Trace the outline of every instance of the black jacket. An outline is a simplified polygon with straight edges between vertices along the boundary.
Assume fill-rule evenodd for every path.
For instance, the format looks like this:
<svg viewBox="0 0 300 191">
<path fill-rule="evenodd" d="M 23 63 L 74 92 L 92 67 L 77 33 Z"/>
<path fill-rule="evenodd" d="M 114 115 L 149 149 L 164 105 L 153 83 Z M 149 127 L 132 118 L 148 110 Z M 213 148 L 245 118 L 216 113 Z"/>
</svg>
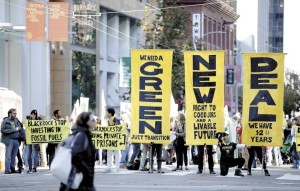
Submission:
<svg viewBox="0 0 300 191">
<path fill-rule="evenodd" d="M 76 126 L 72 128 L 72 134 L 76 134 L 79 133 L 74 142 L 73 148 L 72 151 L 72 163 L 76 168 L 79 171 L 83 173 L 83 179 L 78 189 L 76 190 L 85 191 L 93 191 L 95 190 L 93 182 L 94 182 L 94 176 L 95 154 L 95 148 L 91 140 L 91 132 L 88 130 L 84 128 L 79 126 Z M 66 185 L 62 184 L 60 190 L 65 190 L 66 186 Z"/>
</svg>

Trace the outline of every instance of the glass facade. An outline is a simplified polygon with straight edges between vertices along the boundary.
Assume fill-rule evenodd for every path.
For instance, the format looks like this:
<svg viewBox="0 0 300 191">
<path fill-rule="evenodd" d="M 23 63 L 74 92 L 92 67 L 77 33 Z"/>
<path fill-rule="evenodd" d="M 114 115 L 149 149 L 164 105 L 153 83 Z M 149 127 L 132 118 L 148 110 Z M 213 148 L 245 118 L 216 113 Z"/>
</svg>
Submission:
<svg viewBox="0 0 300 191">
<path fill-rule="evenodd" d="M 270 8 L 269 19 L 269 40 L 268 45 L 269 43 L 268 51 L 271 52 L 283 52 L 283 29 L 284 11 L 284 7 L 283 9 L 284 4 L 284 0 L 270 0 L 270 4 L 269 10 Z"/>
<path fill-rule="evenodd" d="M 97 13 L 97 4 L 88 1 L 82 0 L 74 0 L 73 3 L 73 12 L 76 16 L 72 18 L 72 35 L 71 40 L 72 44 L 91 48 L 95 48 L 96 46 L 96 32 L 97 20 L 98 18 L 94 16 L 88 16 L 91 15 L 96 15 Z"/>
</svg>

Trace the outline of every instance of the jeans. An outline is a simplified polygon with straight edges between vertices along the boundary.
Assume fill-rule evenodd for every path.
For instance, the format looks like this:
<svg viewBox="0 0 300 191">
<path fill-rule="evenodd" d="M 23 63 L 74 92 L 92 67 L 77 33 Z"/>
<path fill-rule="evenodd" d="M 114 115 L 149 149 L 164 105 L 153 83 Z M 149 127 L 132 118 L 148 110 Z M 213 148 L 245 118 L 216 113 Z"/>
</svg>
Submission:
<svg viewBox="0 0 300 191">
<path fill-rule="evenodd" d="M 26 148 L 26 150 L 25 167 L 30 169 L 26 169 L 28 170 L 32 170 L 32 168 L 37 168 L 39 160 L 38 149 L 38 144 L 27 144 L 25 150 Z M 33 167 L 32 166 L 32 158 L 33 160 Z"/>
<path fill-rule="evenodd" d="M 133 163 L 135 158 L 138 156 L 140 149 L 140 143 L 134 143 L 132 144 L 133 148 L 133 152 L 129 161 L 129 163 Z"/>
<path fill-rule="evenodd" d="M 127 161 L 129 151 L 130 147 L 130 144 L 128 143 L 127 142 L 125 150 L 122 151 L 120 163 L 123 164 L 125 164 Z"/>
<path fill-rule="evenodd" d="M 112 156 L 114 153 L 115 159 L 115 169 L 119 169 L 120 165 L 120 150 L 108 150 L 107 153 L 107 169 L 111 169 L 112 163 Z"/>
<path fill-rule="evenodd" d="M 5 160 L 5 172 L 7 173 L 11 172 L 11 169 L 15 169 L 15 159 L 17 155 L 19 147 L 19 141 L 16 139 L 10 139 L 8 144 L 6 145 Z"/>
</svg>

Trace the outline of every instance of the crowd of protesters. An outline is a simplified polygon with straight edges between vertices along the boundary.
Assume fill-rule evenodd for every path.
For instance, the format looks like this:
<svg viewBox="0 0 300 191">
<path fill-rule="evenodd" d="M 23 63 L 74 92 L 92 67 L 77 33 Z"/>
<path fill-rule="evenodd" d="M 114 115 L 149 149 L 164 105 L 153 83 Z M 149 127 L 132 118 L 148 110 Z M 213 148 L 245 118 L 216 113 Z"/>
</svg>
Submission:
<svg viewBox="0 0 300 191">
<path fill-rule="evenodd" d="M 116 125 L 122 123 L 126 124 L 127 130 L 126 146 L 125 150 L 106 150 L 100 149 L 95 151 L 95 157 L 96 165 L 106 165 L 105 173 L 115 172 L 119 172 L 120 168 L 125 168 L 129 170 L 136 170 L 163 173 L 162 163 L 164 160 L 166 165 L 176 164 L 172 171 L 189 171 L 189 164 L 198 165 L 197 174 L 202 174 L 205 163 L 207 161 L 210 174 L 215 174 L 214 165 L 219 164 L 223 166 L 220 170 L 222 175 L 227 175 L 229 167 L 238 166 L 234 175 L 241 176 L 244 174 L 239 170 L 247 170 L 247 175 L 252 175 L 251 169 L 259 163 L 263 168 L 266 176 L 270 176 L 267 166 L 273 165 L 278 166 L 284 164 L 292 164 L 292 168 L 300 169 L 300 165 L 299 152 L 296 148 L 295 127 L 300 125 L 300 117 L 289 120 L 283 128 L 283 147 L 254 147 L 240 146 L 243 129 L 241 121 L 241 115 L 237 114 L 228 119 L 229 121 L 224 129 L 226 139 L 218 145 L 203 145 L 187 146 L 185 132 L 186 128 L 185 123 L 185 117 L 183 113 L 179 113 L 177 117 L 172 117 L 170 131 L 171 143 L 166 145 L 158 144 L 150 144 L 130 143 L 130 113 L 122 112 L 120 117 L 116 117 L 114 108 L 108 108 L 106 116 L 108 125 Z M 6 145 L 5 162 L 5 174 L 25 172 L 29 174 L 38 172 L 38 167 L 45 167 L 50 166 L 54 156 L 57 145 L 52 143 L 44 144 L 28 144 L 22 138 L 23 123 L 17 117 L 17 112 L 15 108 L 8 111 L 8 116 L 3 119 L 1 126 L 1 142 Z M 32 110 L 26 118 L 32 120 L 44 120 L 45 118 L 39 115 L 37 110 Z M 62 118 L 62 113 L 58 110 L 53 111 L 53 120 L 57 120 Z M 101 124 L 100 118 L 95 117 L 95 122 Z M 235 162 L 234 158 L 239 159 Z M 112 170 L 113 163 L 115 168 Z M 225 157 L 225 149 L 227 154 Z M 236 147 L 239 150 L 235 151 Z"/>
</svg>

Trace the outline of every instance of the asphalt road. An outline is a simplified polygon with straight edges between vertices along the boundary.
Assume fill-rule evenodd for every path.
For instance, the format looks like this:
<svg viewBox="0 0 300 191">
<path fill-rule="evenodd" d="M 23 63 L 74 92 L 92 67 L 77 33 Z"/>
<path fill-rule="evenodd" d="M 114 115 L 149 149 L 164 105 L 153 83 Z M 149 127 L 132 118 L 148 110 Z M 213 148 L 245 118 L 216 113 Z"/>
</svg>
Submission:
<svg viewBox="0 0 300 191">
<path fill-rule="evenodd" d="M 97 166 L 95 170 L 95 178 L 94 183 L 97 190 L 106 191 L 151 191 L 156 190 L 171 191 L 188 191 L 201 190 L 205 191 L 214 190 L 247 191 L 300 191 L 300 170 L 289 169 L 289 166 L 273 167 L 269 167 L 270 177 L 263 176 L 261 168 L 253 169 L 252 176 L 238 177 L 234 176 L 234 169 L 230 169 L 229 174 L 225 177 L 219 175 L 219 168 L 217 164 L 215 167 L 216 175 L 210 175 L 206 169 L 206 174 L 200 175 L 196 174 L 197 166 L 191 165 L 189 171 L 172 171 L 170 170 L 176 166 L 163 166 L 165 173 L 163 174 L 158 174 L 155 170 L 152 175 L 147 172 L 131 171 L 122 168 L 120 172 L 106 173 L 103 172 L 105 168 L 104 166 Z M 39 168 L 38 173 L 30 174 L 13 174 L 7 175 L 0 171 L 0 191 L 54 191 L 59 189 L 59 181 L 54 178 L 48 169 L 44 168 Z M 242 172 L 246 175 L 246 170 Z"/>
</svg>

